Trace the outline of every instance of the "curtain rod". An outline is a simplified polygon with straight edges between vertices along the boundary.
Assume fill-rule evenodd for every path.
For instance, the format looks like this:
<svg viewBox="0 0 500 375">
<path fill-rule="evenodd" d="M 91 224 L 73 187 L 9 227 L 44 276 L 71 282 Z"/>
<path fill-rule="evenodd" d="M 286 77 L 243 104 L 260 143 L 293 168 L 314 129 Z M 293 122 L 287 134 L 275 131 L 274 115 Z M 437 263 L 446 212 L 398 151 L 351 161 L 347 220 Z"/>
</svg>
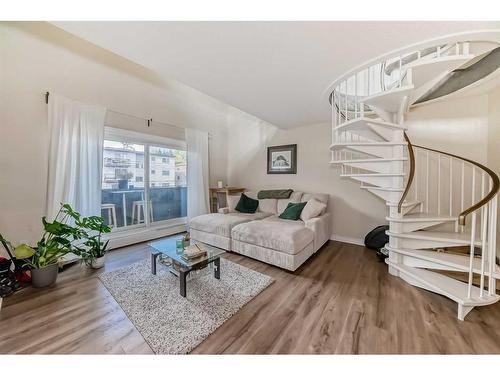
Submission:
<svg viewBox="0 0 500 375">
<path fill-rule="evenodd" d="M 125 113 L 118 111 L 112 109 L 106 108 L 107 111 L 116 113 L 117 114 L 126 116 L 134 118 L 141 120 L 146 121 L 147 127 L 150 127 L 153 123 L 153 119 L 151 118 L 145 118 Z M 155 120 L 154 123 L 160 125 L 167 126 L 179 129 L 181 130 L 185 130 L 186 128 L 175 125 L 169 123 L 158 121 Z M 51 94 L 47 91 L 45 94 L 45 100 L 46 104 L 48 104 L 49 96 Z M 211 133 L 208 133 L 209 137 L 211 137 Z"/>
</svg>

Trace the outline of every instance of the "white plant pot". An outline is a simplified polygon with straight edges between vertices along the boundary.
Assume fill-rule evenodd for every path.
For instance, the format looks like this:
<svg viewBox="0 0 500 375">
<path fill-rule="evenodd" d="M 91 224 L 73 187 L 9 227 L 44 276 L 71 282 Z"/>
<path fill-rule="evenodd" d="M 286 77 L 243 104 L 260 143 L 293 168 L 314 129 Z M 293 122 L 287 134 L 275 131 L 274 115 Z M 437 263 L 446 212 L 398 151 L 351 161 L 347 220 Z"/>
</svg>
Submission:
<svg viewBox="0 0 500 375">
<path fill-rule="evenodd" d="M 99 269 L 103 267 L 105 262 L 105 256 L 103 256 L 92 260 L 91 263 L 91 268 L 95 269 Z"/>
</svg>

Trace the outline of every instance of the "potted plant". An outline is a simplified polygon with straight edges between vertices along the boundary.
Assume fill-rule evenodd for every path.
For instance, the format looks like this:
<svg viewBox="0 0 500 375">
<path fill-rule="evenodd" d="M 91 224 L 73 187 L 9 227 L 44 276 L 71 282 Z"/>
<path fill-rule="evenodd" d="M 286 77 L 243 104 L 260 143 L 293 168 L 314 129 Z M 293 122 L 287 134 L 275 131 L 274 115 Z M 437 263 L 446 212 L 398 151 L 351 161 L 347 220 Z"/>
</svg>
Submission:
<svg viewBox="0 0 500 375">
<path fill-rule="evenodd" d="M 103 242 L 101 239 L 103 233 L 109 233 L 112 229 L 105 224 L 102 218 L 97 216 L 91 216 L 83 219 L 77 223 L 81 228 L 90 230 L 85 232 L 84 237 L 83 247 L 79 247 L 78 249 L 83 260 L 87 266 L 96 269 L 103 267 L 108 244 L 109 240 Z"/>
<path fill-rule="evenodd" d="M 60 209 L 53 221 L 49 223 L 44 216 L 42 220 L 44 231 L 42 238 L 33 249 L 33 254 L 30 258 L 26 258 L 26 262 L 30 265 L 33 287 L 44 287 L 52 285 L 57 280 L 58 270 L 58 261 L 64 256 L 70 253 L 80 255 L 77 247 L 73 247 L 73 243 L 82 239 L 85 233 L 79 226 L 74 226 L 69 223 L 71 219 L 77 223 L 80 219 L 80 214 L 72 209 L 69 204 L 62 204 Z"/>
<path fill-rule="evenodd" d="M 36 246 L 30 246 L 26 244 L 22 244 L 13 249 L 14 254 L 17 259 L 22 260 L 28 265 L 31 271 L 32 285 L 35 287 L 44 287 L 52 285 L 56 281 L 58 273 L 58 262 L 60 258 L 69 253 L 79 254 L 78 248 L 73 246 L 74 242 L 82 239 L 85 233 L 80 226 L 73 226 L 69 224 L 70 220 L 77 222 L 80 220 L 80 214 L 72 209 L 70 205 L 66 204 L 62 204 L 60 209 L 56 216 L 52 222 L 47 221 L 45 216 L 42 220 L 44 231 L 42 238 L 37 242 Z"/>
</svg>

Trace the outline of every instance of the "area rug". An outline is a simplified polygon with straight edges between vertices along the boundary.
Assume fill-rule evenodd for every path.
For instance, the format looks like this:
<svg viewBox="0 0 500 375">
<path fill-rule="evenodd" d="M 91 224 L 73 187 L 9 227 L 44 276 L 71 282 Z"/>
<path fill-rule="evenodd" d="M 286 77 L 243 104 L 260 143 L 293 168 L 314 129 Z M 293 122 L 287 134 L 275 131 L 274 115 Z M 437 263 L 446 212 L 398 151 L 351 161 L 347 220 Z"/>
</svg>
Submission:
<svg viewBox="0 0 500 375">
<path fill-rule="evenodd" d="M 151 274 L 150 261 L 144 260 L 114 271 L 104 273 L 98 276 L 154 352 L 158 354 L 186 354 L 192 350 L 228 319 L 273 282 L 273 278 L 221 258 L 221 276 L 220 280 L 214 278 L 212 269 L 207 267 L 187 282 L 187 297 L 183 298 L 179 293 L 179 280 L 165 266 L 158 264 L 157 275 Z"/>
</svg>

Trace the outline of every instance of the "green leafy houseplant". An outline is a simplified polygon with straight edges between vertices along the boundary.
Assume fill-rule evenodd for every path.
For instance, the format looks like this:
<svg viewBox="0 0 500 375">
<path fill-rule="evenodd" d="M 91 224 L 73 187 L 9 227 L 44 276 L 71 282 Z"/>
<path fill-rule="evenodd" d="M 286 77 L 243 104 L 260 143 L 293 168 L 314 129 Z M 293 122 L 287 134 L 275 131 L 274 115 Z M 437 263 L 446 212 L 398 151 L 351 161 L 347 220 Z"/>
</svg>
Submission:
<svg viewBox="0 0 500 375">
<path fill-rule="evenodd" d="M 56 216 L 52 222 L 48 222 L 45 217 L 41 218 L 44 230 L 44 234 L 35 247 L 33 248 L 34 252 L 31 258 L 27 258 L 26 261 L 32 269 L 40 269 L 57 263 L 58 260 L 69 253 L 73 253 L 80 256 L 79 249 L 73 245 L 75 241 L 79 241 L 85 236 L 85 232 L 83 228 L 77 224 L 81 219 L 81 215 L 77 212 L 73 210 L 69 204 L 62 204 L 60 209 Z M 70 220 L 74 221 L 76 225 L 74 226 L 70 224 Z"/>
<path fill-rule="evenodd" d="M 102 242 L 102 234 L 111 232 L 111 228 L 105 224 L 102 218 L 97 216 L 93 216 L 84 218 L 76 224 L 83 229 L 87 229 L 84 236 L 83 247 L 78 247 L 81 256 L 86 265 L 93 267 L 95 260 L 104 257 L 107 251 L 109 240 Z"/>
<path fill-rule="evenodd" d="M 55 282 L 57 277 L 57 263 L 64 256 L 71 253 L 82 257 L 86 264 L 92 264 L 93 260 L 103 257 L 107 249 L 108 242 L 103 243 L 101 239 L 102 234 L 110 232 L 110 227 L 104 224 L 102 218 L 95 216 L 83 217 L 68 204 L 61 204 L 61 208 L 52 222 L 47 221 L 46 217 L 41 218 L 44 231 L 42 237 L 35 246 L 24 244 L 15 247 L 0 235 L 0 240 L 11 249 L 15 257 L 28 265 L 31 270 L 33 286 L 43 287 L 48 286 Z"/>
</svg>

